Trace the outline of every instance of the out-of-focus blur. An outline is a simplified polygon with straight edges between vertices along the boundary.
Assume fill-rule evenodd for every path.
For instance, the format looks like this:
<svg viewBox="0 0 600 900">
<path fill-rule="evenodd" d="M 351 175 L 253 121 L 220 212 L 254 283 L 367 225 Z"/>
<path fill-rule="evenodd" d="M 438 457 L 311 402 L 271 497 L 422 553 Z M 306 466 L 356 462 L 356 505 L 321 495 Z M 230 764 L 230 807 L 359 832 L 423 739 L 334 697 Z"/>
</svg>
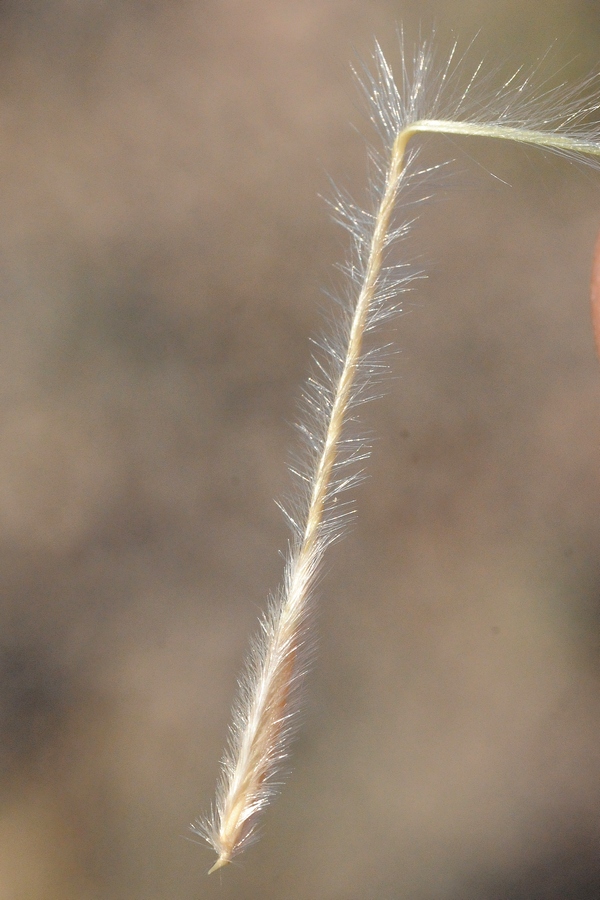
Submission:
<svg viewBox="0 0 600 900">
<path fill-rule="evenodd" d="M 237 864 L 208 879 L 210 851 L 187 840 L 187 827 L 211 802 L 237 677 L 265 597 L 280 579 L 287 532 L 273 499 L 286 495 L 296 402 L 327 301 L 320 289 L 340 286 L 332 264 L 344 260 L 346 242 L 318 195 L 330 195 L 329 176 L 361 201 L 366 197 L 365 139 L 373 140 L 349 67 L 369 58 L 375 36 L 397 63 L 396 25 L 403 24 L 408 45 L 435 25 L 441 57 L 456 37 L 498 68 L 498 81 L 518 65 L 532 68 L 554 41 L 545 75 L 576 81 L 599 63 L 600 11 L 593 2 L 514 0 L 373 0 L 112 0 L 3 1 L 0 5 L 0 597 L 0 900 L 214 898 L 313 900 L 596 900 L 600 894 L 600 373 L 589 322 L 588 284 L 592 250 L 600 223 L 600 173 L 520 148 L 430 137 L 424 158 L 458 160 L 402 251 L 430 274 L 407 299 L 408 312 L 385 333 L 400 348 L 384 398 L 363 409 L 363 421 L 376 440 L 352 533 L 330 553 L 319 591 L 316 662 L 308 680 L 304 718 L 285 790 L 263 819 L 263 837 Z"/>
</svg>

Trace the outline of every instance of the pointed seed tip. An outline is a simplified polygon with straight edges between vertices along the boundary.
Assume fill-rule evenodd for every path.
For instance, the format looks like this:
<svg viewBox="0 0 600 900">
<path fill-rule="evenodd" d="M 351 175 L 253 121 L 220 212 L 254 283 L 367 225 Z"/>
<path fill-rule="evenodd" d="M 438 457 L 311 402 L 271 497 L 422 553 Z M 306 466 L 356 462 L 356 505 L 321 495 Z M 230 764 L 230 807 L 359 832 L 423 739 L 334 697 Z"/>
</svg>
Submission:
<svg viewBox="0 0 600 900">
<path fill-rule="evenodd" d="M 217 860 L 212 867 L 208 870 L 208 874 L 211 874 L 217 870 L 230 863 L 231 859 L 225 856 L 220 856 Z"/>
</svg>

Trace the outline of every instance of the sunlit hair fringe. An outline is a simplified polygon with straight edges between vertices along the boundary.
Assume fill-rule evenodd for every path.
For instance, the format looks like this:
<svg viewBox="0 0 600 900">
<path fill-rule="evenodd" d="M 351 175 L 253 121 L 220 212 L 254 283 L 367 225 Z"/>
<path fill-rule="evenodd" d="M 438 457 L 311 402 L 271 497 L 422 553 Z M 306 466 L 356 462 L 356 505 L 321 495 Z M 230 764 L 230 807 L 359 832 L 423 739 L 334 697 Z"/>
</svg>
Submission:
<svg viewBox="0 0 600 900">
<path fill-rule="evenodd" d="M 296 480 L 295 500 L 284 508 L 292 533 L 282 588 L 270 598 L 242 678 L 212 813 L 191 826 L 213 846 L 218 858 L 211 871 L 226 864 L 256 837 L 257 818 L 279 787 L 277 780 L 294 730 L 300 684 L 306 668 L 311 595 L 326 548 L 343 533 L 354 510 L 345 493 L 360 481 L 369 449 L 365 440 L 348 432 L 348 422 L 355 419 L 355 408 L 375 393 L 386 369 L 379 347 L 364 349 L 364 337 L 400 309 L 399 299 L 421 274 L 413 267 L 390 260 L 390 248 L 400 243 L 414 224 L 418 205 L 427 195 L 430 170 L 418 167 L 419 147 L 410 139 L 419 134 L 430 133 L 498 138 L 538 146 L 597 166 L 600 158 L 600 130 L 586 123 L 599 109 L 595 76 L 573 89 L 563 84 L 553 87 L 538 78 L 542 61 L 527 75 L 521 67 L 498 87 L 498 71 L 484 74 L 480 63 L 467 76 L 456 43 L 442 65 L 437 61 L 431 41 L 422 43 L 409 55 L 400 34 L 401 52 L 400 77 L 397 83 L 380 48 L 376 45 L 373 68 L 363 67 L 358 77 L 384 150 L 370 153 L 370 209 L 359 208 L 340 190 L 331 202 L 334 218 L 348 230 L 352 241 L 350 260 L 344 268 L 350 289 L 339 304 L 340 318 L 329 336 L 319 341 L 312 374 L 305 387 L 299 430 L 303 439 L 303 451 L 291 468 Z"/>
</svg>

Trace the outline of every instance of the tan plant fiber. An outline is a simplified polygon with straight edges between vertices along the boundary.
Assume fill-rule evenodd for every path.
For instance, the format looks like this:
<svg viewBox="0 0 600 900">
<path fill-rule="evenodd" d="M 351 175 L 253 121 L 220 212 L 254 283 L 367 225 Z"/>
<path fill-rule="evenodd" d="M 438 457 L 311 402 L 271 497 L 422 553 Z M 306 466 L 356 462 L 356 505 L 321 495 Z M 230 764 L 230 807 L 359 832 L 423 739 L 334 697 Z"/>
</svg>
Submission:
<svg viewBox="0 0 600 900">
<path fill-rule="evenodd" d="M 417 168 L 418 149 L 406 147 L 416 134 L 430 133 L 499 138 L 543 147 L 570 157 L 600 157 L 599 131 L 581 123 L 599 107 L 592 93 L 593 79 L 573 90 L 565 87 L 546 88 L 543 82 L 534 93 L 531 76 L 523 77 L 520 70 L 486 97 L 474 87 L 490 84 L 477 67 L 460 88 L 462 66 L 454 47 L 444 65 L 438 67 L 430 42 L 419 46 L 409 60 L 403 52 L 401 85 L 398 89 L 380 47 L 376 48 L 374 73 L 365 72 L 361 84 L 368 97 L 372 120 L 384 141 L 385 156 L 371 154 L 372 212 L 360 209 L 339 192 L 332 205 L 335 217 L 349 230 L 353 240 L 352 261 L 344 268 L 352 287 L 336 337 L 320 342 L 322 357 L 315 360 L 315 375 L 309 379 L 303 399 L 305 418 L 299 427 L 306 443 L 305 459 L 291 469 L 299 480 L 302 499 L 288 515 L 293 534 L 282 588 L 270 602 L 251 652 L 234 712 L 229 744 L 222 761 L 222 772 L 213 813 L 191 827 L 214 847 L 218 857 L 210 872 L 230 862 L 256 835 L 256 819 L 278 788 L 273 780 L 287 754 L 298 698 L 298 686 L 306 668 L 307 622 L 311 593 L 326 547 L 341 534 L 353 510 L 339 496 L 363 477 L 356 465 L 370 453 L 364 440 L 346 434 L 350 411 L 372 393 L 372 388 L 386 368 L 377 351 L 362 349 L 367 332 L 398 309 L 396 297 L 421 275 L 412 267 L 388 264 L 389 247 L 407 234 L 414 221 L 414 206 L 427 197 L 424 187 L 435 170 Z"/>
</svg>

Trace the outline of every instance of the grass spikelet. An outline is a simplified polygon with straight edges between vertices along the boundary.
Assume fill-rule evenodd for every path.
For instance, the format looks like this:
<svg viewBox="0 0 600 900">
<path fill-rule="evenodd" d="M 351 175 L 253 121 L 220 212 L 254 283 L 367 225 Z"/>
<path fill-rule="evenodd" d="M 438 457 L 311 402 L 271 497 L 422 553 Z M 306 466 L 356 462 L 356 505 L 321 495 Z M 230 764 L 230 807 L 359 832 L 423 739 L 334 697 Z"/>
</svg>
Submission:
<svg viewBox="0 0 600 900">
<path fill-rule="evenodd" d="M 351 233 L 352 258 L 345 268 L 349 282 L 348 301 L 340 304 L 343 314 L 333 337 L 323 339 L 303 396 L 303 418 L 299 427 L 304 443 L 304 454 L 292 471 L 296 477 L 300 499 L 285 513 L 293 530 L 282 587 L 270 600 L 243 676 L 212 814 L 192 826 L 218 853 L 211 872 L 228 863 L 256 837 L 257 819 L 277 790 L 276 776 L 286 756 L 298 703 L 298 689 L 306 667 L 306 643 L 311 594 L 327 546 L 341 535 L 353 510 L 341 496 L 362 477 L 360 464 L 370 452 L 364 441 L 347 435 L 347 424 L 354 406 L 371 396 L 384 368 L 374 351 L 363 348 L 366 334 L 398 309 L 398 298 L 420 274 L 415 268 L 390 263 L 389 253 L 414 224 L 415 206 L 426 197 L 428 170 L 418 167 L 419 148 L 412 139 L 425 133 L 494 138 L 537 146 L 570 158 L 598 163 L 600 156 L 600 132 L 585 123 L 600 107 L 594 96 L 595 78 L 573 89 L 563 85 L 551 87 L 519 69 L 499 87 L 492 85 L 498 74 L 485 75 L 479 65 L 468 75 L 455 47 L 441 65 L 436 59 L 431 42 L 425 42 L 411 55 L 402 51 L 400 80 L 397 84 L 380 48 L 376 47 L 374 68 L 363 71 L 359 80 L 368 100 L 371 118 L 381 138 L 384 151 L 372 155 L 371 209 L 361 210 L 340 192 L 331 204 L 335 218 Z"/>
</svg>

